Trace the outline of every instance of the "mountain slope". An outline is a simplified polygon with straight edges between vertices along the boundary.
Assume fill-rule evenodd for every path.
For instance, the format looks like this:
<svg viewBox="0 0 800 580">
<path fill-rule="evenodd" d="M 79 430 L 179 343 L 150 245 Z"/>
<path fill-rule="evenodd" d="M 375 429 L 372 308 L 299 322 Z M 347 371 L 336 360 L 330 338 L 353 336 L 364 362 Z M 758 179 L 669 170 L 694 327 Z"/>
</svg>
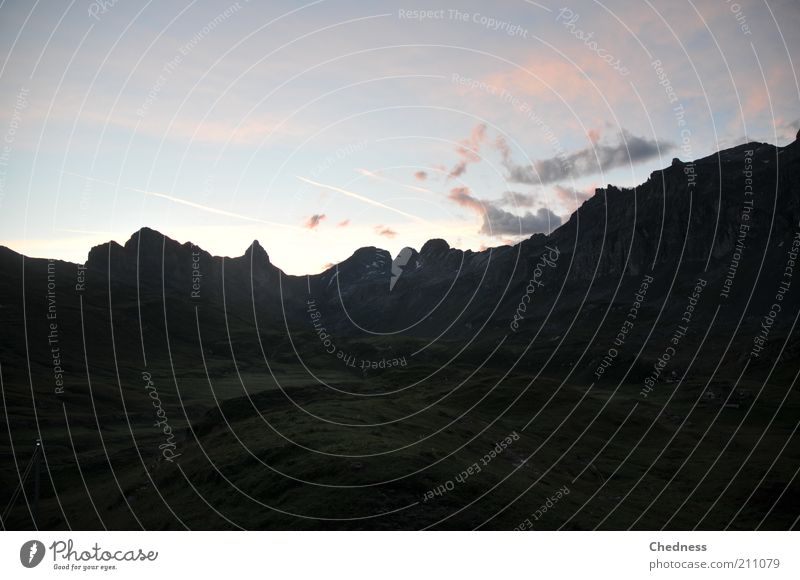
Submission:
<svg viewBox="0 0 800 580">
<path fill-rule="evenodd" d="M 96 528 L 101 525 L 82 484 L 87 481 L 104 522 L 114 529 L 182 528 L 178 515 L 192 528 L 230 527 L 222 513 L 248 528 L 417 528 L 432 524 L 473 500 L 478 503 L 441 526 L 468 529 L 498 514 L 492 525 L 509 530 L 550 491 L 572 481 L 570 498 L 546 526 L 586 529 L 604 522 L 604 527 L 726 527 L 751 528 L 767 517 L 767 527 L 786 529 L 800 513 L 800 491 L 792 478 L 800 462 L 797 451 L 787 446 L 773 465 L 762 449 L 781 449 L 796 424 L 800 402 L 793 386 L 800 355 L 795 327 L 800 307 L 800 290 L 793 276 L 800 240 L 800 143 L 785 148 L 751 142 L 693 162 L 676 161 L 634 189 L 602 188 L 553 233 L 480 252 L 457 250 L 438 238 L 406 254 L 400 269 L 386 250 L 367 246 L 322 274 L 286 276 L 256 241 L 238 258 L 219 257 L 144 227 L 122 245 L 112 242 L 92 248 L 85 265 L 29 258 L 0 247 L 0 374 L 7 427 L 0 441 L 0 453 L 24 450 L 38 437 L 44 440 L 48 468 L 42 500 L 46 528 Z M 436 502 L 421 502 L 427 491 L 449 480 L 514 431 L 522 437 L 476 479 Z M 20 503 L 6 525 L 30 528 L 30 512 Z M 692 505 L 714 506 L 707 520 L 678 504 L 694 493 Z M 630 494 L 639 485 L 654 489 L 678 486 L 651 505 L 652 494 Z M 0 488 L 14 490 L 17 473 L 4 470 Z M 164 445 L 174 445 L 181 470 L 161 453 Z M 320 514 L 341 520 L 302 519 L 287 514 Z M 349 521 L 349 516 L 379 513 L 391 517 Z M 172 438 L 166 442 L 157 421 L 168 421 Z M 495 484 L 500 487 L 479 502 L 477 495 Z M 745 471 L 740 460 L 753 452 Z"/>
</svg>

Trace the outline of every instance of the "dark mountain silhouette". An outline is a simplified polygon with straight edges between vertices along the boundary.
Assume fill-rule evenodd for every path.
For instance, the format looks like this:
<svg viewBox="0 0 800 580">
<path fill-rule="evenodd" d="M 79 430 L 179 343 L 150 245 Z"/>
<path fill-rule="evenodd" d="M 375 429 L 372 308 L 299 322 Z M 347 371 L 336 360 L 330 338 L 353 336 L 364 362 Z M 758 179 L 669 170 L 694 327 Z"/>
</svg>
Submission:
<svg viewBox="0 0 800 580">
<path fill-rule="evenodd" d="M 189 243 L 181 244 L 147 227 L 133 234 L 123 247 L 113 241 L 91 249 L 87 260 L 89 296 L 105 295 L 108 285 L 126 296 L 134 290 L 191 304 L 193 269 L 197 266 L 202 276 L 198 298 L 202 303 L 227 301 L 227 308 L 252 314 L 254 302 L 258 317 L 304 323 L 303 306 L 309 296 L 326 305 L 327 324 L 349 334 L 354 332 L 353 322 L 375 332 L 392 332 L 401 328 L 392 321 L 414 322 L 414 336 L 439 335 L 444 320 L 454 324 L 448 333 L 457 336 L 482 323 L 497 331 L 505 327 L 525 289 L 533 267 L 547 246 L 559 249 L 559 261 L 530 313 L 537 316 L 549 310 L 553 298 L 560 293 L 556 309 L 568 311 L 585 299 L 594 302 L 616 296 L 623 299 L 645 273 L 652 273 L 663 289 L 683 290 L 702 274 L 717 294 L 731 261 L 747 202 L 752 201 L 742 255 L 726 305 L 759 307 L 772 298 L 770 289 L 756 283 L 785 262 L 785 245 L 792 239 L 800 216 L 798 189 L 798 142 L 784 148 L 751 142 L 687 164 L 676 159 L 637 188 L 622 189 L 611 186 L 600 190 L 549 236 L 538 234 L 513 247 L 502 247 L 476 252 L 453 249 L 443 240 L 429 240 L 410 260 L 390 293 L 392 259 L 388 252 L 374 247 L 361 248 L 346 260 L 318 275 L 288 276 L 271 263 L 267 253 L 256 240 L 240 258 L 218 258 Z M 4 249 L 2 259 L 10 299 L 16 294 L 12 281 L 20 281 L 22 257 Z M 746 199 L 744 170 L 750 150 L 755 194 Z M 47 261 L 26 258 L 26 272 L 44 271 Z M 58 268 L 77 267 L 61 263 Z"/>
<path fill-rule="evenodd" d="M 645 441 L 635 457 L 638 466 L 659 460 L 650 483 L 660 489 L 696 442 L 719 436 L 721 444 L 700 451 L 709 463 L 728 440 L 748 452 L 776 407 L 782 409 L 772 434 L 783 433 L 797 419 L 797 395 L 782 399 L 798 361 L 798 283 L 786 274 L 800 233 L 800 142 L 783 147 L 750 142 L 692 162 L 677 159 L 636 188 L 602 187 L 550 235 L 536 234 L 518 244 L 477 252 L 457 250 L 438 238 L 411 252 L 392 285 L 392 255 L 370 246 L 318 275 L 285 275 L 256 240 L 239 258 L 220 257 L 143 227 L 123 245 L 112 242 L 92 248 L 84 265 L 30 258 L 0 247 L 0 369 L 9 429 L 4 451 L 43 436 L 48 467 L 45 527 L 97 527 L 79 483 L 84 476 L 110 499 L 103 506 L 116 528 L 138 528 L 131 501 L 145 511 L 146 527 L 180 527 L 151 488 L 157 486 L 196 528 L 228 525 L 215 512 L 195 507 L 196 499 L 157 450 L 163 438 L 153 427 L 153 398 L 142 394 L 144 373 L 151 377 L 176 433 L 184 476 L 203 483 L 206 494 L 252 527 L 382 527 L 383 523 L 342 524 L 301 521 L 228 502 L 228 478 L 234 478 L 263 502 L 284 506 L 290 514 L 348 504 L 368 513 L 389 512 L 409 504 L 483 454 L 483 443 L 457 461 L 443 455 L 487 430 L 489 445 L 536 417 L 526 441 L 495 465 L 528 474 L 484 507 L 493 514 L 541 475 L 553 490 L 583 472 L 603 483 L 613 476 L 616 463 L 586 465 L 621 425 L 634 401 L 646 418 L 626 424 L 626 438 L 607 447 L 622 462 L 630 442 Z M 797 485 L 771 486 L 749 479 L 734 498 L 740 502 L 753 493 L 737 524 L 746 529 L 768 514 L 771 527 L 786 528 L 800 512 Z M 717 416 L 692 416 L 707 400 L 743 401 L 757 392 L 766 394 L 743 430 L 718 429 Z M 442 504 L 411 509 L 388 521 L 386 527 L 415 528 L 438 520 L 469 490 L 465 487 Z M 547 436 L 564 428 L 549 418 L 572 414 L 578 404 L 589 409 L 559 444 L 540 446 Z M 544 470 L 586 425 L 593 427 L 571 463 L 545 474 Z M 640 476 L 622 469 L 624 487 L 616 494 L 577 489 L 570 497 L 607 506 Z M 725 460 L 699 494 L 710 504 L 738 467 Z M 639 525 L 660 528 L 677 508 L 668 495 Z M 650 500 L 631 500 L 607 526 L 628 527 Z M 787 450 L 776 481 L 788 482 L 800 458 Z M 377 495 L 359 495 L 357 484 L 394 480 Z M 683 512 L 669 524 L 682 529 L 699 523 L 696 514 Z M 30 527 L 30 514 L 18 505 L 9 525 Z M 733 515 L 719 510 L 701 526 L 717 529 Z M 448 527 L 473 526 L 482 516 L 474 514 L 449 522 Z M 658 454 L 680 425 L 673 455 Z M 589 509 L 569 527 L 596 525 Z M 505 513 L 497 527 L 514 527 L 517 516 Z M 84 473 L 78 473 L 72 450 L 83 458 Z M 539 463 L 522 461 L 538 447 Z M 742 362 L 759 378 L 743 378 Z M 351 425 L 372 424 L 353 437 Z M 13 489 L 15 479 L 4 476 L 2 486 Z M 379 455 L 392 448 L 405 449 L 398 455 Z M 669 360 L 653 375 L 671 345 Z M 337 496 L 325 485 L 346 487 Z M 316 416 L 333 417 L 319 427 Z"/>
</svg>

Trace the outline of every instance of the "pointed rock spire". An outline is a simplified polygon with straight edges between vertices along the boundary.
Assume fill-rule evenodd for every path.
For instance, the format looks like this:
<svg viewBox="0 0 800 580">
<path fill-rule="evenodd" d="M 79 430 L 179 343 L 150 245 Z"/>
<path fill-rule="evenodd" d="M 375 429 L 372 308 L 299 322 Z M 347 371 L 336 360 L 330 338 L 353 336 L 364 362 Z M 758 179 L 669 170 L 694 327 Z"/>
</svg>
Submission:
<svg viewBox="0 0 800 580">
<path fill-rule="evenodd" d="M 251 259 L 255 262 L 265 262 L 269 263 L 270 261 L 269 257 L 267 253 L 257 240 L 254 240 L 251 244 L 247 249 L 244 255 L 244 258 Z"/>
</svg>

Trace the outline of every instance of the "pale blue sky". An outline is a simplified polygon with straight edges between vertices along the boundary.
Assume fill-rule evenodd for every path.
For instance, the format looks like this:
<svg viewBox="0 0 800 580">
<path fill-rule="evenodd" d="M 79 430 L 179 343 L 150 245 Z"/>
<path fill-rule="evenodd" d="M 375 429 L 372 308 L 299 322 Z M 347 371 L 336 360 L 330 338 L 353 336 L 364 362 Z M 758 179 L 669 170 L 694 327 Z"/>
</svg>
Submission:
<svg viewBox="0 0 800 580">
<path fill-rule="evenodd" d="M 0 5 L 0 133 L 0 243 L 30 255 L 83 261 L 90 247 L 112 238 L 122 242 L 144 224 L 182 241 L 192 240 L 215 254 L 240 255 L 253 238 L 259 239 L 277 265 L 291 273 L 312 273 L 366 245 L 382 246 L 395 254 L 406 244 L 418 248 L 430 237 L 443 237 L 456 247 L 475 249 L 512 242 L 557 225 L 580 203 L 568 191 L 584 192 L 605 184 L 634 185 L 675 157 L 696 158 L 749 139 L 787 144 L 798 130 L 800 94 L 790 56 L 800 54 L 800 6 L 796 1 L 608 2 L 460 2 L 443 5 L 427 2 L 133 2 L 102 2 L 5 2 Z M 559 157 L 575 155 L 589 164 L 580 171 L 537 182 Z M 673 108 L 679 104 L 686 110 L 686 126 L 680 127 Z M 540 171 L 535 179 L 516 180 L 531 165 Z M 416 20 L 413 10 L 439 10 Z M 652 61 L 661 60 L 665 76 L 660 78 Z M 670 104 L 666 81 L 675 93 Z"/>
</svg>

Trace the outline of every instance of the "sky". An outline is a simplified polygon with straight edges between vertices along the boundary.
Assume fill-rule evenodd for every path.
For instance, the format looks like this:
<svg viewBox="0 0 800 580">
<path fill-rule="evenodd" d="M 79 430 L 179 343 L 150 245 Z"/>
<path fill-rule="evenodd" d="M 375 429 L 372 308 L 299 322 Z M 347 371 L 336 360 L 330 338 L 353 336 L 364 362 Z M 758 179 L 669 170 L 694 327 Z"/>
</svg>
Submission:
<svg viewBox="0 0 800 580">
<path fill-rule="evenodd" d="M 113 239 L 123 244 L 139 227 L 149 226 L 181 242 L 191 241 L 215 255 L 238 256 L 257 238 L 278 267 L 291 274 L 317 273 L 365 246 L 383 247 L 395 255 L 406 245 L 419 249 L 428 238 L 445 238 L 453 247 L 478 251 L 554 230 L 600 186 L 636 186 L 677 157 L 689 161 L 750 140 L 787 145 L 800 130 L 800 88 L 793 59 L 800 60 L 800 4 L 795 0 L 588 1 L 414 2 L 337 0 L 248 2 L 93 0 L 51 1 L 3 1 L 0 9 L 0 244 L 30 256 L 84 262 L 91 247 Z"/>
</svg>

